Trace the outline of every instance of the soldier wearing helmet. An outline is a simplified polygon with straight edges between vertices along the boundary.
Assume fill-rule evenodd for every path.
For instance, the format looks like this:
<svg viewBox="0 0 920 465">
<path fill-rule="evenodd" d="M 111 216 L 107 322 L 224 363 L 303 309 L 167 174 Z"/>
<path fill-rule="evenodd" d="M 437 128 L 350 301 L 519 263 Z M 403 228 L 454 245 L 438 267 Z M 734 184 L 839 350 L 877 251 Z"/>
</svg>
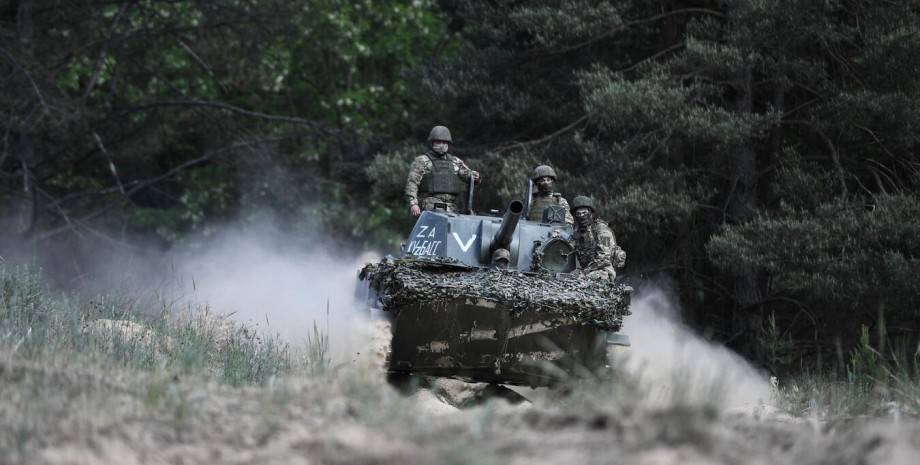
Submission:
<svg viewBox="0 0 920 465">
<path fill-rule="evenodd" d="M 616 244 L 616 240 L 612 231 L 605 221 L 594 217 L 595 209 L 593 200 L 585 196 L 576 196 L 571 203 L 571 211 L 575 218 L 576 228 L 571 240 L 581 267 L 579 273 L 587 278 L 613 280 L 616 275 L 615 268 L 625 265 L 625 252 Z"/>
<path fill-rule="evenodd" d="M 530 221 L 544 221 L 543 215 L 546 208 L 553 205 L 559 206 L 564 209 L 565 223 L 569 224 L 573 224 L 574 220 L 571 214 L 569 205 L 565 198 L 559 193 L 553 191 L 553 184 L 556 180 L 556 175 L 554 171 L 550 166 L 544 165 L 540 165 L 535 168 L 530 178 L 536 188 L 531 197 L 530 208 L 527 214 L 526 219 Z"/>
<path fill-rule="evenodd" d="M 480 173 L 472 170 L 460 159 L 448 153 L 449 147 L 452 142 L 450 131 L 445 126 L 435 126 L 428 135 L 429 151 L 415 158 L 410 169 L 405 189 L 406 198 L 413 216 L 418 217 L 422 210 L 433 210 L 437 208 L 443 208 L 450 212 L 457 212 L 457 196 L 463 192 L 470 178 L 479 183 L 481 179 Z"/>
</svg>

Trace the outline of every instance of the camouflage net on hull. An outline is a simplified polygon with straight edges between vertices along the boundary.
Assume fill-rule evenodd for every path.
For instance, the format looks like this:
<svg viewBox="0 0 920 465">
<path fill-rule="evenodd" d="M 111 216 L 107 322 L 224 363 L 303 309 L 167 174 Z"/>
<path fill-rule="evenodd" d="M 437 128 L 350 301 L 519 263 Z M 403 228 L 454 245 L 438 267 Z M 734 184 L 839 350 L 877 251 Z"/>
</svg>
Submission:
<svg viewBox="0 0 920 465">
<path fill-rule="evenodd" d="M 404 306 L 420 302 L 431 302 L 453 298 L 485 299 L 506 304 L 512 313 L 529 311 L 558 313 L 584 324 L 591 324 L 608 331 L 619 331 L 622 325 L 622 317 L 631 314 L 628 309 L 630 286 L 588 279 L 560 279 L 548 274 L 544 275 L 525 274 L 515 270 L 482 269 L 470 267 L 451 259 L 439 258 L 434 260 L 384 259 L 379 263 L 366 265 L 359 274 L 360 279 L 367 279 L 371 288 L 377 291 L 386 310 L 398 309 Z"/>
</svg>

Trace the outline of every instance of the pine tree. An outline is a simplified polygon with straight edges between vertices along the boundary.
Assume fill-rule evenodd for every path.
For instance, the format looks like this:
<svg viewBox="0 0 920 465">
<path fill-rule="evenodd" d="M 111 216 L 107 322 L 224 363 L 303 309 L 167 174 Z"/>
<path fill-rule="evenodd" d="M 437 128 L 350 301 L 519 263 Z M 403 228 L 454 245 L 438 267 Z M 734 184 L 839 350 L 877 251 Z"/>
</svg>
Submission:
<svg viewBox="0 0 920 465">
<path fill-rule="evenodd" d="M 560 173 L 560 186 L 569 197 L 583 193 L 593 196 L 630 255 L 629 275 L 673 279 L 692 322 L 706 326 L 754 356 L 760 351 L 755 337 L 773 313 L 778 326 L 814 343 L 836 335 L 857 336 L 859 326 L 882 305 L 904 327 L 918 328 L 917 291 L 905 277 L 918 270 L 913 260 L 918 251 L 910 240 L 918 222 L 910 217 L 917 192 L 920 50 L 918 2 L 852 1 L 622 1 L 480 2 L 443 1 L 464 41 L 462 54 L 418 68 L 414 76 L 423 93 L 445 104 L 444 121 L 466 137 L 469 152 L 478 153 L 491 178 L 523 180 L 534 164 L 549 163 Z M 497 198 L 518 195 L 520 181 L 502 181 L 492 187 Z"/>
</svg>

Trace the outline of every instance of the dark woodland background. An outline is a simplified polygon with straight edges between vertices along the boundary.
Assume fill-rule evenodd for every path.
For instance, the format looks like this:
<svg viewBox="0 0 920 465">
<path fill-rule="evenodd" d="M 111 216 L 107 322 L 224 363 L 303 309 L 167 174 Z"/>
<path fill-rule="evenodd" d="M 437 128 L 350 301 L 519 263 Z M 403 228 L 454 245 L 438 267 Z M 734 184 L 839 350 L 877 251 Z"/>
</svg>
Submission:
<svg viewBox="0 0 920 465">
<path fill-rule="evenodd" d="M 407 171 L 433 124 L 448 125 L 454 136 L 453 152 L 485 175 L 475 202 L 479 209 L 500 208 L 522 195 L 526 177 L 537 164 L 553 165 L 565 196 L 592 195 L 629 255 L 625 275 L 634 287 L 665 284 L 680 299 L 684 322 L 774 371 L 831 365 L 856 342 L 864 325 L 878 344 L 916 348 L 920 314 L 920 0 L 561 1 L 117 0 L 8 0 L 0 11 L 0 222 L 0 254 L 7 263 L 40 253 L 45 268 L 78 271 L 82 260 L 115 247 L 158 251 L 192 240 L 206 240 L 214 224 L 262 221 L 269 214 L 292 237 L 323 234 L 362 248 L 393 251 L 413 222 L 401 195 Z"/>
</svg>

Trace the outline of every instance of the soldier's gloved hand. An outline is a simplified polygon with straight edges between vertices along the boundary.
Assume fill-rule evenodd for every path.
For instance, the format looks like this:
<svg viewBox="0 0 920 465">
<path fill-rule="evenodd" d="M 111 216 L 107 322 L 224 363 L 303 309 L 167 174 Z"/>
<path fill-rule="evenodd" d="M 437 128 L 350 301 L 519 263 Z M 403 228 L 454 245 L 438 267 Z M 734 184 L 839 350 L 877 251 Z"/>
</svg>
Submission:
<svg viewBox="0 0 920 465">
<path fill-rule="evenodd" d="M 479 172 L 477 171 L 473 171 L 472 170 L 471 175 L 475 182 L 479 183 L 480 181 L 481 183 L 481 176 Z"/>
<path fill-rule="evenodd" d="M 415 204 L 410 206 L 410 212 L 413 217 L 419 217 L 421 213 L 421 209 L 420 209 L 419 205 Z"/>
</svg>

